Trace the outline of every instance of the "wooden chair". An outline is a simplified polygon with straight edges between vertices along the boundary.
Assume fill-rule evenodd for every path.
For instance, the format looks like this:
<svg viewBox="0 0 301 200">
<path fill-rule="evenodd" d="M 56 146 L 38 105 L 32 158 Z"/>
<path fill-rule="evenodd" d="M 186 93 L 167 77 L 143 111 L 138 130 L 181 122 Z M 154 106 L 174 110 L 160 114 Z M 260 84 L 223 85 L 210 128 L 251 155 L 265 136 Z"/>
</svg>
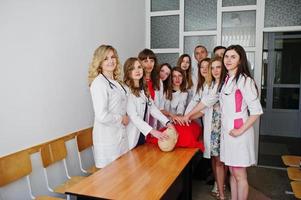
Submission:
<svg viewBox="0 0 301 200">
<path fill-rule="evenodd" d="M 89 148 L 91 148 L 92 149 L 92 153 L 94 152 L 93 149 L 92 128 L 90 128 L 80 131 L 76 137 L 76 138 L 78 153 L 80 168 L 82 172 L 91 174 L 99 170 L 95 165 L 87 169 L 84 169 L 83 167 L 81 155 L 81 152 Z"/>
<path fill-rule="evenodd" d="M 288 167 L 287 169 L 288 177 L 292 180 L 297 181 L 301 181 L 301 170 L 300 168 L 292 167 Z"/>
<path fill-rule="evenodd" d="M 301 199 L 301 182 L 299 181 L 295 181 L 291 182 L 291 185 L 294 195 L 297 199 Z"/>
<path fill-rule="evenodd" d="M 299 167 L 301 160 L 301 156 L 285 155 L 283 155 L 282 158 L 283 161 L 286 166 L 295 167 Z"/>
<path fill-rule="evenodd" d="M 27 181 L 29 196 L 30 194 L 31 199 L 42 200 L 61 200 L 63 199 L 59 198 L 48 196 L 36 196 L 36 197 L 33 195 L 31 186 L 30 177 L 29 177 L 32 171 L 32 167 L 30 157 L 28 153 L 29 152 L 22 151 L 0 158 L 0 187 L 4 186 L 20 179 L 24 177 L 26 177 Z"/>
<path fill-rule="evenodd" d="M 52 192 L 60 193 L 61 194 L 65 194 L 66 189 L 67 189 L 74 185 L 85 178 L 85 177 L 80 176 L 76 176 L 70 177 L 67 166 L 66 161 L 67 151 L 65 143 L 63 139 L 60 139 L 45 145 L 40 149 L 41 156 L 44 169 L 44 173 L 47 185 L 48 190 Z M 47 169 L 46 168 L 51 165 L 61 161 L 63 162 L 67 181 L 58 186 L 53 189 L 50 186 L 48 179 Z"/>
</svg>

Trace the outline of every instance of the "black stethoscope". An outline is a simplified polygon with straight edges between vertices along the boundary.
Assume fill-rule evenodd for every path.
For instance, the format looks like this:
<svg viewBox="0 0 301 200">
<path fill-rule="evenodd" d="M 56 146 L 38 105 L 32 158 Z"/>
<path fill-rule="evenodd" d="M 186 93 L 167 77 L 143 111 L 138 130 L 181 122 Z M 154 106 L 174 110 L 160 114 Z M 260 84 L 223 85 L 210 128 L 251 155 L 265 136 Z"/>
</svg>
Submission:
<svg viewBox="0 0 301 200">
<path fill-rule="evenodd" d="M 117 88 L 117 86 L 108 79 L 105 75 L 101 73 L 107 81 L 108 82 L 111 89 L 114 89 L 114 87 Z M 119 84 L 122 88 L 124 91 L 126 95 L 127 93 L 126 89 L 122 86 L 123 85 L 119 83 Z"/>
<path fill-rule="evenodd" d="M 151 107 L 152 103 L 149 97 L 146 97 L 146 102 L 149 107 L 150 105 Z"/>
</svg>

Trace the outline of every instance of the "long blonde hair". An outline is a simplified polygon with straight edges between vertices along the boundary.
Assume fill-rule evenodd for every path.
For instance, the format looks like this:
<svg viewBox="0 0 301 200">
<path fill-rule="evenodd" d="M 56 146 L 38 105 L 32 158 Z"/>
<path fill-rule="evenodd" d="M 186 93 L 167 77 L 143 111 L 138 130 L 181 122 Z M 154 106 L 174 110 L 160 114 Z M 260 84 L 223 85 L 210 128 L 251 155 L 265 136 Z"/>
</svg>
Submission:
<svg viewBox="0 0 301 200">
<path fill-rule="evenodd" d="M 198 65 L 198 82 L 196 90 L 197 94 L 201 89 L 203 91 L 204 90 L 204 86 L 205 84 L 209 87 L 211 86 L 212 80 L 211 70 L 208 64 L 208 75 L 205 77 L 204 78 L 201 74 L 201 69 L 200 71 L 201 65 L 204 62 L 208 62 L 206 63 L 210 64 L 210 58 L 205 58 L 199 62 Z"/>
<path fill-rule="evenodd" d="M 102 67 L 101 67 L 103 62 L 110 51 L 113 51 L 113 53 L 116 58 L 116 67 L 113 72 L 113 79 L 119 82 L 121 82 L 120 75 L 121 66 L 119 58 L 117 52 L 115 48 L 109 45 L 101 45 L 95 50 L 92 61 L 89 67 L 88 78 L 89 87 L 91 84 L 96 77 L 101 73 L 102 73 Z"/>
</svg>

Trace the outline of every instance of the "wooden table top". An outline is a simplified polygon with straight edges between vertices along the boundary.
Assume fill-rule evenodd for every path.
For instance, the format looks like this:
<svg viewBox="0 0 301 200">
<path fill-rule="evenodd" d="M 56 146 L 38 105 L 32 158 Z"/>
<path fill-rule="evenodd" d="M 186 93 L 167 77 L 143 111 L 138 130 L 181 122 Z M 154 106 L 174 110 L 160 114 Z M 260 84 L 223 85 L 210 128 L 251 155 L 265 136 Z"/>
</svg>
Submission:
<svg viewBox="0 0 301 200">
<path fill-rule="evenodd" d="M 283 155 L 282 158 L 283 161 L 286 166 L 297 167 L 299 167 L 301 160 L 301 156 L 285 155 Z"/>
<path fill-rule="evenodd" d="M 99 171 L 91 175 L 76 185 L 67 190 L 67 194 L 79 195 L 111 199 L 160 199 L 183 170 L 198 150 L 197 148 L 177 148 L 170 152 L 162 152 L 156 145 L 150 144 L 144 144 L 130 151 L 118 159 Z"/>
</svg>

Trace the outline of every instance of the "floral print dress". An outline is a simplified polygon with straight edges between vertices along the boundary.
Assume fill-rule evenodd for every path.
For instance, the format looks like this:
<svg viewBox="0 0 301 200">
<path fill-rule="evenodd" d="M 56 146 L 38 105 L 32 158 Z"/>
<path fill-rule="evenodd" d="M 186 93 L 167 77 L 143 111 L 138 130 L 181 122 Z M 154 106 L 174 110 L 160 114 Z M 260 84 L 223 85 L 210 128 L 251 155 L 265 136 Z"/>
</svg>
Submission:
<svg viewBox="0 0 301 200">
<path fill-rule="evenodd" d="M 218 100 L 213 106 L 212 123 L 210 147 L 211 152 L 210 153 L 211 156 L 219 156 L 220 154 L 220 142 L 221 124 L 221 119 L 220 104 Z"/>
</svg>

